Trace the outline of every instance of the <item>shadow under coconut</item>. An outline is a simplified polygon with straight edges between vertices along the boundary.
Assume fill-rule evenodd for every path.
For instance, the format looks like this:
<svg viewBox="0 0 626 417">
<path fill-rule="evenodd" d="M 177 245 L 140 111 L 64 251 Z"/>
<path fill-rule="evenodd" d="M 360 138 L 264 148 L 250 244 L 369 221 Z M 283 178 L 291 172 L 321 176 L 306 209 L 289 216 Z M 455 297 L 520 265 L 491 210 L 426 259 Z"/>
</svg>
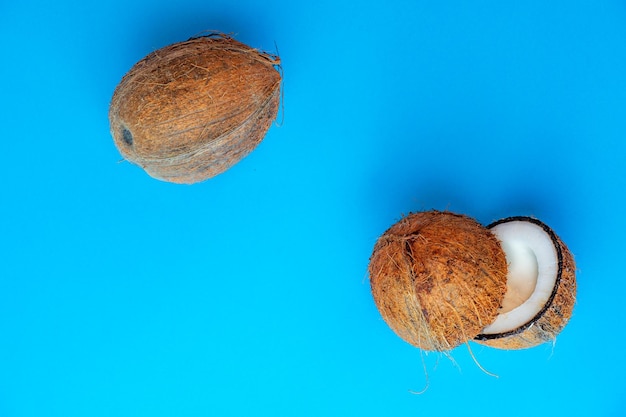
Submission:
<svg viewBox="0 0 626 417">
<path fill-rule="evenodd" d="M 384 167 L 381 173 L 375 173 L 366 186 L 366 196 L 365 209 L 369 211 L 368 217 L 383 219 L 391 225 L 391 221 L 409 213 L 434 209 L 443 211 L 447 210 L 462 213 L 470 213 L 474 216 L 483 217 L 484 207 L 472 196 L 473 190 L 459 178 L 441 176 L 436 173 L 426 175 L 418 169 L 414 170 L 409 168 L 405 165 Z"/>
<path fill-rule="evenodd" d="M 397 219 L 401 214 L 432 209 L 452 211 L 469 215 L 486 225 L 501 218 L 517 215 L 537 217 L 560 229 L 560 224 L 576 217 L 576 207 L 566 203 L 571 200 L 572 184 L 563 183 L 562 176 L 555 176 L 552 167 L 539 164 L 530 170 L 490 161 L 490 157 L 469 149 L 453 140 L 454 134 L 433 135 L 441 139 L 400 139 L 393 149 L 381 149 L 370 169 L 371 175 L 364 181 L 365 207 L 369 218 Z M 461 149 L 448 150 L 459 145 Z"/>
<path fill-rule="evenodd" d="M 242 42 L 260 50 L 267 46 L 257 40 L 270 36 L 272 32 L 268 29 L 263 19 L 256 18 L 250 13 L 241 13 L 240 9 L 235 12 L 231 9 L 215 10 L 208 8 L 201 10 L 195 8 L 166 7 L 154 11 L 150 14 L 143 17 L 141 22 L 133 28 L 132 33 L 128 33 L 128 38 L 134 40 L 128 44 L 133 50 L 138 51 L 141 57 L 155 50 L 170 44 L 187 40 L 192 37 L 200 36 L 214 32 L 219 32 L 227 34 Z"/>
<path fill-rule="evenodd" d="M 490 223 L 506 217 L 522 215 L 537 218 L 548 224 L 560 233 L 569 230 L 574 230 L 579 227 L 576 221 L 580 216 L 576 212 L 580 209 L 574 204 L 569 204 L 570 199 L 567 195 L 568 186 L 547 182 L 529 182 L 523 174 L 519 174 L 519 178 L 507 184 L 500 184 L 498 189 L 494 190 L 494 195 L 486 211 L 485 222 Z"/>
</svg>

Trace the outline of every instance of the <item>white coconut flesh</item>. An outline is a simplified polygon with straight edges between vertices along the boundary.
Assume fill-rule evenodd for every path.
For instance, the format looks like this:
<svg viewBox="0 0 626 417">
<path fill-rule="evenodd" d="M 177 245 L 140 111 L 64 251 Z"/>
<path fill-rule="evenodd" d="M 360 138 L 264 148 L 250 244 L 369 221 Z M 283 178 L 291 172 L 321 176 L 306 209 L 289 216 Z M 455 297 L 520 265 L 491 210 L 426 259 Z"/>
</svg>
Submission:
<svg viewBox="0 0 626 417">
<path fill-rule="evenodd" d="M 531 325 L 534 318 L 538 317 L 552 298 L 560 271 L 559 265 L 561 256 L 552 235 L 539 222 L 535 222 L 528 218 L 515 219 L 497 224 L 490 229 L 499 240 L 505 254 L 508 266 L 507 289 L 500 311 L 494 322 L 483 329 L 482 335 L 492 335 L 513 332 L 517 329 Z"/>
</svg>

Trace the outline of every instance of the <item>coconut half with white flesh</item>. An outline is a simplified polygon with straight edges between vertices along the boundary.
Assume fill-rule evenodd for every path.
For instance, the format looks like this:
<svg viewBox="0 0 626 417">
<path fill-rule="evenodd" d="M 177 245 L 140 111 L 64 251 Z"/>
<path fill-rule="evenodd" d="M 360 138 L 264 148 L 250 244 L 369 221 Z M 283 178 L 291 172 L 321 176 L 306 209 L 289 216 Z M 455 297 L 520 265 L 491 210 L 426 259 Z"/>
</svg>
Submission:
<svg viewBox="0 0 626 417">
<path fill-rule="evenodd" d="M 506 256 L 508 267 L 507 290 L 498 315 L 493 323 L 484 328 L 474 340 L 479 343 L 502 349 L 524 349 L 554 340 L 557 334 L 564 328 L 571 316 L 575 301 L 576 292 L 575 265 L 573 257 L 567 247 L 547 225 L 531 217 L 510 217 L 496 222 L 488 226 L 500 242 Z"/>
</svg>

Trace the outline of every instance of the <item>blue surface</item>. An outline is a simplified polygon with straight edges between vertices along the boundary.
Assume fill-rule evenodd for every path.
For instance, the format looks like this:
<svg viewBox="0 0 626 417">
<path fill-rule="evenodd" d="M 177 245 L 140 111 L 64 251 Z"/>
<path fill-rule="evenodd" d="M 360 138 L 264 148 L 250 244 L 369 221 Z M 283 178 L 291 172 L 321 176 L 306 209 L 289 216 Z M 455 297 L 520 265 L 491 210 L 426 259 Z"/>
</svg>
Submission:
<svg viewBox="0 0 626 417">
<path fill-rule="evenodd" d="M 0 416 L 308 416 L 529 415 L 626 415 L 626 360 L 623 354 L 624 259 L 626 160 L 626 5 L 623 1 L 425 2 L 154 1 L 52 2 L 4 0 L 0 4 L 2 162 L 0 168 Z M 578 301 L 572 320 L 553 345 L 509 353 L 471 344 L 479 364 L 500 377 L 490 377 L 477 367 L 465 346 L 452 351 L 454 362 L 435 354 L 424 356 L 430 388 L 422 395 L 411 394 L 427 385 L 420 351 L 403 342 L 385 325 L 372 302 L 366 267 L 375 239 L 404 213 L 433 208 L 465 213 L 485 223 L 510 215 L 534 215 L 551 226 L 569 246 L 578 261 Z M 120 158 L 110 136 L 107 115 L 113 89 L 127 70 L 149 52 L 209 29 L 232 33 L 238 40 L 281 55 L 284 71 L 284 113 L 263 142 L 249 157 L 222 175 L 201 184 L 184 186 L 159 182 Z"/>
</svg>

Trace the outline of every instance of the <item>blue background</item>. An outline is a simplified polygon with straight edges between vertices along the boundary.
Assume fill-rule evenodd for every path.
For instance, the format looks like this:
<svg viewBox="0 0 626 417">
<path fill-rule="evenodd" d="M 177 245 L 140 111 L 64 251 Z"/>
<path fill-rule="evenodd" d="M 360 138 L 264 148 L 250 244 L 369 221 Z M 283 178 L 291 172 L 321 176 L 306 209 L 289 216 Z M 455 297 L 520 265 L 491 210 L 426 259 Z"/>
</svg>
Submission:
<svg viewBox="0 0 626 417">
<path fill-rule="evenodd" d="M 387 1 L 383 2 L 213 1 L 113 1 L 109 2 L 1 0 L 0 5 L 1 154 L 0 175 L 0 416 L 314 416 L 525 415 L 529 414 L 615 416 L 626 414 L 626 359 L 623 349 L 626 119 L 626 3 L 622 1 Z M 451 352 L 452 357 L 422 353 L 401 340 L 384 324 L 370 296 L 367 263 L 377 237 L 408 212 L 433 208 L 469 214 L 484 224 L 509 215 L 533 215 L 550 225 L 572 249 L 578 264 L 578 299 L 572 320 L 555 343 L 523 351 L 502 351 L 470 344 L 478 362 L 499 379 L 481 372 L 464 345 Z M 284 72 L 284 110 L 262 144 L 242 162 L 214 179 L 190 187 L 160 182 L 120 158 L 109 132 L 107 108 L 115 86 L 134 63 L 153 50 L 211 29 L 231 33 L 243 43 L 281 55 Z"/>
</svg>

